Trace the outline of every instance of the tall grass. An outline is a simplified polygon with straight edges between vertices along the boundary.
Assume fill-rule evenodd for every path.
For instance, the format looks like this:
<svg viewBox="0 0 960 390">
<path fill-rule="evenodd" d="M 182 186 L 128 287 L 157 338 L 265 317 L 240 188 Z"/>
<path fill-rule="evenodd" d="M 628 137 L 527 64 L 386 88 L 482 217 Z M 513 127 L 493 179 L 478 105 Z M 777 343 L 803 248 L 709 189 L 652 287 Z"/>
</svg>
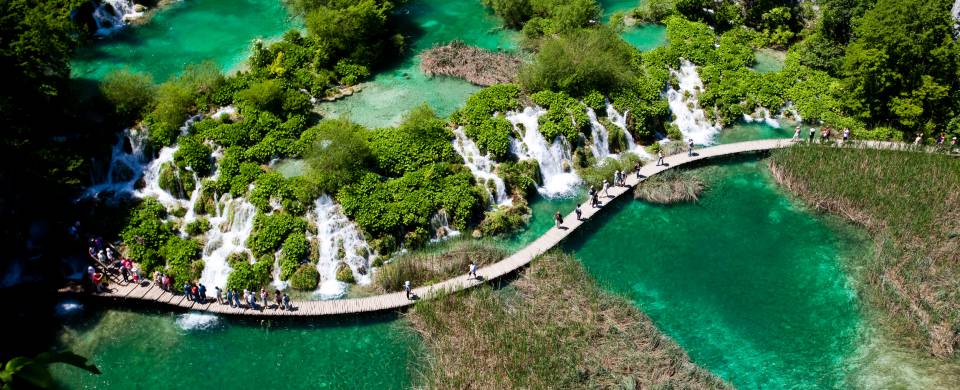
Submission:
<svg viewBox="0 0 960 390">
<path fill-rule="evenodd" d="M 659 174 L 645 180 L 635 187 L 634 192 L 634 198 L 652 203 L 663 204 L 668 204 L 680 202 L 696 202 L 700 193 L 705 189 L 704 181 L 697 175 L 689 171 L 674 169 Z"/>
<path fill-rule="evenodd" d="M 450 244 L 440 252 L 417 252 L 405 254 L 384 265 L 377 271 L 374 279 L 376 287 L 383 292 L 402 291 L 404 282 L 409 280 L 413 286 L 422 286 L 439 282 L 458 275 L 466 274 L 472 261 L 481 267 L 498 261 L 508 256 L 506 251 L 489 242 L 470 240 L 461 240 Z"/>
<path fill-rule="evenodd" d="M 439 299 L 419 302 L 407 317 L 425 342 L 427 352 L 426 363 L 420 379 L 425 387 L 450 389 L 553 388 L 717 388 L 728 387 L 721 380 L 693 364 L 679 347 L 655 328 L 650 320 L 625 299 L 610 294 L 597 287 L 581 265 L 571 257 L 555 251 L 539 257 L 510 288 L 498 291 L 485 287 L 453 294 Z"/>
<path fill-rule="evenodd" d="M 770 164 L 775 177 L 779 182 L 816 208 L 840 215 L 864 226 L 870 230 L 876 242 L 875 257 L 866 264 L 858 264 L 861 293 L 872 306 L 882 309 L 884 321 L 907 346 L 924 349 L 938 357 L 955 357 L 960 327 L 960 159 L 938 154 L 917 152 L 800 145 L 773 152 Z"/>
</svg>

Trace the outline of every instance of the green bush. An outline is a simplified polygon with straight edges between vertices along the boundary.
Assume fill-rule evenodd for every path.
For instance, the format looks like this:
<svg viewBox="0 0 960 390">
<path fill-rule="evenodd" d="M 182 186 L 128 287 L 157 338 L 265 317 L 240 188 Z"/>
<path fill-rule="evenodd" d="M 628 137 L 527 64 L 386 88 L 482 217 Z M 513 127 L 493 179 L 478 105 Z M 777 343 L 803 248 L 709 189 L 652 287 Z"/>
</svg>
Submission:
<svg viewBox="0 0 960 390">
<path fill-rule="evenodd" d="M 500 207 L 494 210 L 485 212 L 485 217 L 478 227 L 484 236 L 499 236 L 504 237 L 522 229 L 527 226 L 531 215 L 531 210 L 527 205 L 526 201 L 515 201 L 513 206 L 505 207 Z"/>
<path fill-rule="evenodd" d="M 159 187 L 170 194 L 179 199 L 188 199 L 191 193 L 195 188 L 196 184 L 193 174 L 185 170 L 177 168 L 171 161 L 163 164 L 160 169 L 158 183 Z"/>
<path fill-rule="evenodd" d="M 599 190 L 602 186 L 603 181 L 607 180 L 612 186 L 613 182 L 614 172 L 618 170 L 625 172 L 633 172 L 637 162 L 641 159 L 634 154 L 629 152 L 624 154 L 618 159 L 609 157 L 601 164 L 596 164 L 582 169 L 578 172 L 583 180 L 588 186 L 592 186 Z"/>
<path fill-rule="evenodd" d="M 350 267 L 344 262 L 339 262 L 336 273 L 336 278 L 338 281 L 351 284 L 356 283 L 353 273 Z"/>
<path fill-rule="evenodd" d="M 297 232 L 292 232 L 283 243 L 279 261 L 281 269 L 281 279 L 286 280 L 296 271 L 300 264 L 308 259 L 310 252 L 310 246 L 304 234 Z"/>
<path fill-rule="evenodd" d="M 362 127 L 345 120 L 324 120 L 313 128 L 307 130 L 302 136 L 301 141 L 309 142 L 312 148 L 308 159 L 313 175 L 321 190 L 328 193 L 334 193 L 342 187 L 355 182 L 366 172 L 373 159 L 368 143 L 364 136 L 366 130 Z"/>
<path fill-rule="evenodd" d="M 605 115 L 605 110 L 606 104 L 604 95 L 598 91 L 594 90 L 589 93 L 583 97 L 583 104 L 591 108 L 596 111 L 597 115 Z"/>
<path fill-rule="evenodd" d="M 513 130 L 512 124 L 500 115 L 494 116 L 495 113 L 503 114 L 508 111 L 518 109 L 520 90 L 518 86 L 513 84 L 500 84 L 485 88 L 469 97 L 464 108 L 453 115 L 454 122 L 458 125 L 464 126 L 465 134 L 474 140 L 482 153 L 490 153 L 497 161 L 504 161 L 509 155 L 509 138 Z"/>
<path fill-rule="evenodd" d="M 160 250 L 160 254 L 166 259 L 166 266 L 165 273 L 172 276 L 175 282 L 179 284 L 189 281 L 193 281 L 199 279 L 203 269 L 201 257 L 201 246 L 199 242 L 189 239 L 185 239 L 172 235 Z"/>
<path fill-rule="evenodd" d="M 507 191 L 511 194 L 519 195 L 520 198 L 525 198 L 534 193 L 541 180 L 538 161 L 530 159 L 531 160 L 514 161 L 508 161 L 500 164 L 497 169 L 498 174 L 503 178 Z"/>
<path fill-rule="evenodd" d="M 446 128 L 444 123 L 425 103 L 409 112 L 399 127 L 379 129 L 372 133 L 370 147 L 381 171 L 394 176 L 419 169 L 427 165 L 440 162 L 457 163 L 461 161 L 452 146 L 453 134 Z"/>
<path fill-rule="evenodd" d="M 235 97 L 241 104 L 248 104 L 259 110 L 273 111 L 279 108 L 284 91 L 280 81 L 275 79 L 269 79 L 254 83 L 245 89 L 236 93 Z"/>
<path fill-rule="evenodd" d="M 144 274 L 150 274 L 164 265 L 160 252 L 161 247 L 165 245 L 170 237 L 174 236 L 174 231 L 170 224 L 164 221 L 167 215 L 166 208 L 156 200 L 152 198 L 146 198 L 131 210 L 125 225 L 120 234 L 126 248 L 126 255 L 139 263 Z"/>
<path fill-rule="evenodd" d="M 593 91 L 612 91 L 630 85 L 636 76 L 631 63 L 633 54 L 636 50 L 617 36 L 615 32 L 606 27 L 586 30 L 578 30 L 570 34 L 551 37 L 547 37 L 532 62 L 522 68 L 519 77 L 521 83 L 526 91 L 534 92 L 547 90 L 564 92 L 575 97 L 585 96 Z"/>
<path fill-rule="evenodd" d="M 563 136 L 571 144 L 575 143 L 581 133 L 589 129 L 590 123 L 583 105 L 563 92 L 541 91 L 530 96 L 535 103 L 547 109 L 547 113 L 539 117 L 539 131 L 549 143 L 559 136 Z"/>
<path fill-rule="evenodd" d="M 254 187 L 250 193 L 249 200 L 260 212 L 267 213 L 272 211 L 271 199 L 284 199 L 289 197 L 286 180 L 279 172 L 267 172 L 260 175 L 256 181 Z"/>
<path fill-rule="evenodd" d="M 335 71 L 341 83 L 348 86 L 353 85 L 369 76 L 370 74 L 369 70 L 365 66 L 352 63 L 342 60 L 335 65 Z"/>
<path fill-rule="evenodd" d="M 150 75 L 143 73 L 135 73 L 125 68 L 110 72 L 100 84 L 100 91 L 109 102 L 114 106 L 117 113 L 125 120 L 134 120 L 140 117 L 153 104 L 156 92 L 156 88 Z"/>
<path fill-rule="evenodd" d="M 310 264 L 301 264 L 292 275 L 290 278 L 290 286 L 296 290 L 307 291 L 316 289 L 319 282 L 319 273 L 314 265 Z"/>
<path fill-rule="evenodd" d="M 265 256 L 260 259 L 254 264 L 250 264 L 248 256 L 244 253 L 236 253 L 227 258 L 232 270 L 228 276 L 227 285 L 227 289 L 241 290 L 245 289 L 256 291 L 266 286 L 270 283 L 273 264 L 273 260 L 271 256 Z"/>
<path fill-rule="evenodd" d="M 183 168 L 189 167 L 201 177 L 209 175 L 213 168 L 213 163 L 211 157 L 212 149 L 195 136 L 184 136 L 179 138 L 178 143 L 179 147 L 174 156 L 174 161 L 178 167 Z"/>
<path fill-rule="evenodd" d="M 307 226 L 306 221 L 298 217 L 283 213 L 265 214 L 259 213 L 255 216 L 253 230 L 247 241 L 247 246 L 256 256 L 260 256 L 276 252 L 291 233 L 305 231 Z"/>
<path fill-rule="evenodd" d="M 186 225 L 185 230 L 186 233 L 191 236 L 196 236 L 201 235 L 205 233 L 211 229 L 211 225 L 209 221 L 206 217 L 200 217 Z"/>
</svg>

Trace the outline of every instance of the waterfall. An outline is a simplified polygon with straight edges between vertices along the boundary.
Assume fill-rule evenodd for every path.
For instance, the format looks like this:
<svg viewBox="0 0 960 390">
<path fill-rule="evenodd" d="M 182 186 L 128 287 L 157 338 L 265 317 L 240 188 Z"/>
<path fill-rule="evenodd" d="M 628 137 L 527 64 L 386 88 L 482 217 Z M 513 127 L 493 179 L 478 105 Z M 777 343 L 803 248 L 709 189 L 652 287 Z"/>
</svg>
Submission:
<svg viewBox="0 0 960 390">
<path fill-rule="evenodd" d="M 216 215 L 209 218 L 211 229 L 206 235 L 207 242 L 203 249 L 204 268 L 200 281 L 211 289 L 217 286 L 225 289 L 228 275 L 232 270 L 227 260 L 231 254 L 238 252 L 249 253 L 245 245 L 253 229 L 256 207 L 245 199 L 241 198 L 233 199 L 229 193 L 221 196 L 216 203 Z"/>
<path fill-rule="evenodd" d="M 455 137 L 453 141 L 453 146 L 455 150 L 463 159 L 465 164 L 470 170 L 478 182 L 482 184 L 490 192 L 487 182 L 492 182 L 494 187 L 494 191 L 490 193 L 491 199 L 491 204 L 512 205 L 512 200 L 507 195 L 504 182 L 496 173 L 494 173 L 496 166 L 489 155 L 481 155 L 476 143 L 465 135 L 462 127 L 459 127 L 454 130 Z"/>
<path fill-rule="evenodd" d="M 627 142 L 628 150 L 641 157 L 649 158 L 653 158 L 641 145 L 637 144 L 633 136 L 627 126 L 627 116 L 630 111 L 625 111 L 622 115 L 618 112 L 609 100 L 606 100 L 606 110 L 607 116 L 614 125 L 620 128 L 623 132 Z"/>
<path fill-rule="evenodd" d="M 591 151 L 597 162 L 601 162 L 611 154 L 609 150 L 609 135 L 608 131 L 598 120 L 596 114 L 593 109 L 588 107 L 587 109 L 587 113 L 591 126 L 591 132 L 592 144 L 590 147 Z"/>
<path fill-rule="evenodd" d="M 460 231 L 454 229 L 450 227 L 449 218 L 449 213 L 445 210 L 441 209 L 430 218 L 431 229 L 434 233 L 434 237 L 430 242 L 439 242 L 460 235 Z"/>
<path fill-rule="evenodd" d="M 316 240 L 319 251 L 319 259 L 317 263 L 317 269 L 320 275 L 320 285 L 314 294 L 322 299 L 334 299 L 342 297 L 346 292 L 347 284 L 336 280 L 336 272 L 340 263 L 344 262 L 350 267 L 357 284 L 365 285 L 371 283 L 371 273 L 369 269 L 368 259 L 375 254 L 354 223 L 349 220 L 342 212 L 340 208 L 329 196 L 324 194 L 316 200 L 314 214 L 317 231 Z"/>
<path fill-rule="evenodd" d="M 749 122 L 764 122 L 771 127 L 780 128 L 781 126 L 780 121 L 772 117 L 770 111 L 763 107 L 758 107 L 753 114 L 744 114 L 743 117 L 744 121 Z M 781 110 L 780 116 L 782 117 L 783 111 Z"/>
<path fill-rule="evenodd" d="M 132 0 L 100 0 L 99 5 L 94 1 L 95 7 L 92 17 L 97 26 L 96 36 L 107 36 L 118 30 L 123 28 L 129 21 L 136 20 L 144 15 L 143 6 L 134 4 Z"/>
<path fill-rule="evenodd" d="M 562 137 L 558 136 L 550 145 L 538 130 L 539 119 L 546 111 L 539 107 L 526 107 L 522 112 L 511 112 L 506 115 L 506 119 L 512 123 L 516 131 L 523 134 L 522 140 L 512 139 L 511 144 L 511 151 L 521 159 L 535 159 L 538 163 L 543 181 L 543 186 L 537 190 L 545 196 L 554 197 L 570 193 L 580 181 L 579 177 L 571 169 L 572 163 L 571 150 Z"/>
<path fill-rule="evenodd" d="M 141 198 L 148 197 L 154 197 L 168 210 L 172 210 L 177 208 L 182 205 L 182 201 L 172 194 L 160 187 L 160 176 L 161 169 L 165 164 L 173 162 L 173 156 L 179 148 L 177 144 L 175 146 L 162 148 L 157 158 L 150 162 L 145 168 L 143 173 L 144 187 L 134 192 L 136 196 Z M 180 170 L 175 167 L 175 172 Z"/>
<path fill-rule="evenodd" d="M 92 198 L 97 198 L 104 194 L 116 198 L 123 194 L 133 193 L 136 182 L 143 176 L 145 158 L 145 135 L 136 129 L 125 129 L 118 137 L 117 141 L 112 148 L 111 159 L 104 177 L 98 178 L 99 182 L 87 188 L 79 199 Z"/>
<path fill-rule="evenodd" d="M 714 143 L 714 138 L 722 127 L 715 124 L 707 118 L 703 109 L 699 107 L 698 96 L 703 89 L 703 84 L 697 72 L 695 65 L 683 59 L 679 71 L 671 70 L 671 75 L 677 78 L 679 82 L 679 91 L 671 86 L 666 93 L 670 109 L 674 115 L 675 119 L 672 123 L 677 126 L 685 139 L 691 139 L 697 144 L 705 145 Z"/>
</svg>

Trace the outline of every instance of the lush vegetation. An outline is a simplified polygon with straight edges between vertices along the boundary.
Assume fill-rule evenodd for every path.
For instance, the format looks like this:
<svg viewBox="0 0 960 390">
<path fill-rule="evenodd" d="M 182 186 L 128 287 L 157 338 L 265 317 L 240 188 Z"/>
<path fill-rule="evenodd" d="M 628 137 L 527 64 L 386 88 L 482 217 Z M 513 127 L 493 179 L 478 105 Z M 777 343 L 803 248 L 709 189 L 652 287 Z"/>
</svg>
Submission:
<svg viewBox="0 0 960 390">
<path fill-rule="evenodd" d="M 463 240 L 452 243 L 440 253 L 410 253 L 399 256 L 389 263 L 383 265 L 375 275 L 375 284 L 378 289 L 384 292 L 402 291 L 404 282 L 409 281 L 415 286 L 422 286 L 442 281 L 454 276 L 466 273 L 471 262 L 475 262 L 479 266 L 491 264 L 500 260 L 506 256 L 506 252 L 495 245 L 480 241 Z"/>
<path fill-rule="evenodd" d="M 681 202 L 698 202 L 699 194 L 703 192 L 706 186 L 700 174 L 689 171 L 676 169 L 672 169 L 645 180 L 634 189 L 634 198 L 650 203 L 661 204 L 671 204 Z"/>
<path fill-rule="evenodd" d="M 420 301 L 407 317 L 423 339 L 430 357 L 421 378 L 425 386 L 439 388 L 725 388 L 725 384 L 705 370 L 695 366 L 676 344 L 658 331 L 651 321 L 626 299 L 611 295 L 596 285 L 580 264 L 570 256 L 552 252 L 534 260 L 528 270 L 506 290 L 497 291 L 489 287 L 482 287 L 432 300 Z"/>
<path fill-rule="evenodd" d="M 507 159 L 509 155 L 509 138 L 513 132 L 512 124 L 503 116 L 507 111 L 519 108 L 519 100 L 520 90 L 518 86 L 511 84 L 502 84 L 485 88 L 469 97 L 464 108 L 453 114 L 452 118 L 454 123 L 464 127 L 465 134 L 474 140 L 482 153 L 489 153 L 499 161 Z"/>
<path fill-rule="evenodd" d="M 957 333 L 960 328 L 960 288 L 957 264 L 960 258 L 960 215 L 956 206 L 960 203 L 960 160 L 939 154 L 918 152 L 808 146 L 799 146 L 774 152 L 771 164 L 777 180 L 816 208 L 832 212 L 863 225 L 871 231 L 876 241 L 874 257 L 852 266 L 862 283 L 857 284 L 867 301 L 884 312 L 883 321 L 897 335 L 896 339 L 912 347 L 926 350 L 939 357 L 952 358 L 956 356 Z"/>
</svg>

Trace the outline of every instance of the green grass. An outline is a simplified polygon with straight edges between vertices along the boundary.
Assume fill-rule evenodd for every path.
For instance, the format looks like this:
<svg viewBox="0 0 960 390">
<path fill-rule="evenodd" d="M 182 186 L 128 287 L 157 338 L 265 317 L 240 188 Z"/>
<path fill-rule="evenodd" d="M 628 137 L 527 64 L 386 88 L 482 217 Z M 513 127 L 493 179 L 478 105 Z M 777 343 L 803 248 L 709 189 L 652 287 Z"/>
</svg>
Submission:
<svg viewBox="0 0 960 390">
<path fill-rule="evenodd" d="M 488 242 L 465 239 L 444 245 L 443 249 L 439 252 L 427 251 L 419 251 L 405 254 L 382 266 L 377 272 L 374 280 L 376 288 L 383 292 L 389 292 L 402 291 L 404 282 L 409 280 L 414 287 L 436 283 L 458 275 L 462 275 L 468 273 L 470 261 L 474 261 L 480 267 L 497 262 L 508 255 L 506 251 Z"/>
<path fill-rule="evenodd" d="M 879 309 L 883 321 L 906 346 L 925 350 L 939 357 L 954 358 L 960 327 L 960 159 L 940 154 L 917 152 L 798 145 L 794 147 L 772 152 L 771 167 L 778 181 L 815 208 L 837 214 L 869 228 L 876 242 L 875 256 L 864 264 L 853 265 L 861 282 L 858 287 L 871 306 Z"/>
<path fill-rule="evenodd" d="M 419 302 L 406 317 L 424 341 L 427 355 L 419 380 L 427 388 L 490 388 L 722 388 L 726 386 L 721 380 L 690 362 L 684 351 L 655 328 L 650 320 L 625 299 L 605 292 L 597 286 L 581 265 L 570 256 L 555 251 L 537 258 L 520 278 L 503 290 L 482 287 L 432 300 Z"/>
</svg>

